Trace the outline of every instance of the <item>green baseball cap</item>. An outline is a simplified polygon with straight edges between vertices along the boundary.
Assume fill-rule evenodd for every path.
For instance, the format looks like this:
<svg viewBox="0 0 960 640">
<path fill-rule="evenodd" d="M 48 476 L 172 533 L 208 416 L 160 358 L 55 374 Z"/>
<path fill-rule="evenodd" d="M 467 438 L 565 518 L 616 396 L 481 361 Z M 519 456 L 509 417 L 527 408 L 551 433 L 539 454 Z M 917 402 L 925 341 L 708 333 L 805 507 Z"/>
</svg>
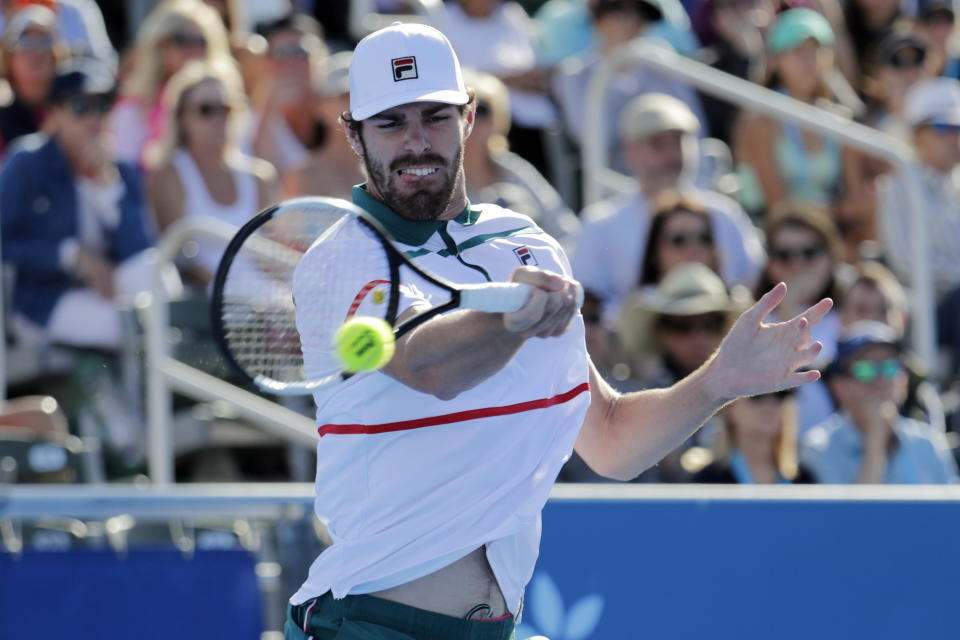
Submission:
<svg viewBox="0 0 960 640">
<path fill-rule="evenodd" d="M 834 42 L 834 34 L 829 22 L 823 15 L 811 9 L 805 8 L 794 8 L 780 14 L 768 35 L 767 48 L 769 52 L 775 54 L 794 49 L 807 39 L 814 39 L 822 46 L 832 46 Z"/>
</svg>

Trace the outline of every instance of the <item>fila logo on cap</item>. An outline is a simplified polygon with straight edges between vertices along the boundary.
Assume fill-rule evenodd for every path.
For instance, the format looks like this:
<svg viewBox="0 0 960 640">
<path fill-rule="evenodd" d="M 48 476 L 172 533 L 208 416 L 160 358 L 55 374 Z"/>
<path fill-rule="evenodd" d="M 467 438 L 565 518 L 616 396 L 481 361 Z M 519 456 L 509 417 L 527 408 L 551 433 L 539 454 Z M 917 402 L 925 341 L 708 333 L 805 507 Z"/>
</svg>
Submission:
<svg viewBox="0 0 960 640">
<path fill-rule="evenodd" d="M 416 58 L 412 56 L 408 57 L 392 59 L 393 77 L 395 82 L 403 80 L 414 79 L 418 78 L 416 62 Z"/>
<path fill-rule="evenodd" d="M 522 265 L 533 265 L 535 266 L 539 264 L 536 258 L 530 249 L 526 246 L 523 246 L 513 249 L 514 254 L 515 254 Z"/>
</svg>

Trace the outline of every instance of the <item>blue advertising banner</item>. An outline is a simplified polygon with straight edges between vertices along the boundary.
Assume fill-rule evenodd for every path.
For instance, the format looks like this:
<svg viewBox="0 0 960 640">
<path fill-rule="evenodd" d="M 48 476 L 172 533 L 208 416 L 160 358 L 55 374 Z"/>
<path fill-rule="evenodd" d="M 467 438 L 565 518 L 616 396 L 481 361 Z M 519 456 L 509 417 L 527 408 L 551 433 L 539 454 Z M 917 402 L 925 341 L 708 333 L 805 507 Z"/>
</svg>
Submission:
<svg viewBox="0 0 960 640">
<path fill-rule="evenodd" d="M 554 640 L 642 638 L 760 640 L 861 639 L 870 640 L 916 638 L 931 640 L 960 638 L 960 503 L 954 502 L 609 500 L 605 501 L 550 500 L 544 512 L 540 561 L 527 591 L 519 639 L 540 633 Z"/>
<path fill-rule="evenodd" d="M 169 640 L 177 639 L 226 638 L 241 640 L 259 640 L 263 627 L 262 605 L 254 569 L 255 557 L 246 551 L 234 550 L 198 551 L 188 556 L 174 548 L 164 549 L 132 549 L 122 554 L 109 550 L 26 551 L 20 556 L 0 552 L 0 640 L 21 640 L 47 638 Z"/>
</svg>

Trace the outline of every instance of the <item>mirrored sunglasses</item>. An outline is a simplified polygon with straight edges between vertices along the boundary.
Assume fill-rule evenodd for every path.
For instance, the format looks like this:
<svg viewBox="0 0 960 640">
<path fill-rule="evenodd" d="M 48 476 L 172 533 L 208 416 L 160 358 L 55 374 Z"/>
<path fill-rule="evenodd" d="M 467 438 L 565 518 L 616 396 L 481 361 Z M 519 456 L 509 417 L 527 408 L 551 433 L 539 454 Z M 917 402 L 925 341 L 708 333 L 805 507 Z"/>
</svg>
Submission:
<svg viewBox="0 0 960 640">
<path fill-rule="evenodd" d="M 960 132 L 960 125 L 954 124 L 933 122 L 927 125 L 931 130 L 938 134 L 955 133 Z"/>
<path fill-rule="evenodd" d="M 891 358 L 882 361 L 866 360 L 868 359 L 854 361 L 849 366 L 847 370 L 849 375 L 859 382 L 866 384 L 870 384 L 880 377 L 890 381 L 894 380 L 904 369 L 903 365 L 899 359 Z"/>
</svg>

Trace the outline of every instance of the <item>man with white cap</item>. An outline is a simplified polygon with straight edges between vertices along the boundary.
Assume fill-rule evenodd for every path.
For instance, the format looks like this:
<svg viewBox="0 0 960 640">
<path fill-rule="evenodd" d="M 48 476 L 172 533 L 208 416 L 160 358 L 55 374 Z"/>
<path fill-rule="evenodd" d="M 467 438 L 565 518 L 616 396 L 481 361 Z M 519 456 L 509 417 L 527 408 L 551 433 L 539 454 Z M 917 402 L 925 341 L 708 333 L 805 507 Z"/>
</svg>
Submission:
<svg viewBox="0 0 960 640">
<path fill-rule="evenodd" d="M 704 205 L 708 212 L 715 232 L 720 275 L 728 287 L 739 284 L 752 287 L 765 261 L 765 255 L 758 232 L 738 203 L 720 193 L 695 187 L 692 178 L 697 169 L 699 121 L 687 105 L 670 95 L 652 93 L 638 96 L 626 106 L 620 121 L 620 139 L 623 154 L 639 187 L 635 193 L 611 197 L 586 208 L 582 215 L 583 227 L 572 258 L 574 273 L 583 286 L 602 298 L 607 318 L 615 318 L 622 299 L 638 285 L 653 205 L 659 195 L 667 190 L 682 189 L 686 196 Z"/>
<path fill-rule="evenodd" d="M 430 26 L 396 24 L 367 36 L 355 49 L 350 71 L 351 109 L 341 117 L 347 137 L 363 161 L 369 181 L 355 188 L 352 198 L 385 226 L 400 249 L 428 270 L 459 283 L 518 280 L 534 287 L 524 308 L 502 315 L 460 309 L 432 319 L 398 340 L 395 356 L 386 367 L 315 395 L 319 430 L 316 510 L 334 541 L 315 561 L 303 586 L 291 598 L 285 638 L 512 638 L 525 584 L 531 579 L 539 547 L 540 513 L 557 473 L 573 448 L 598 472 L 611 477 L 634 477 L 692 434 L 714 411 L 735 397 L 789 387 L 816 379 L 817 372 L 796 372 L 820 352 L 819 342 L 809 346 L 810 329 L 832 305 L 827 299 L 787 323 L 768 325 L 762 321 L 783 299 L 785 286 L 780 284 L 741 317 L 717 353 L 704 367 L 670 389 L 619 396 L 600 378 L 585 354 L 583 322 L 576 310 L 576 285 L 559 244 L 534 226 L 528 217 L 491 205 L 474 205 L 466 199 L 461 155 L 474 118 L 473 95 L 464 87 L 458 61 L 445 37 Z M 401 292 L 400 320 L 432 295 L 422 283 L 410 282 Z"/>
<path fill-rule="evenodd" d="M 880 184 L 879 219 L 882 240 L 892 267 L 903 282 L 912 282 L 911 227 L 919 222 L 927 226 L 929 241 L 929 261 L 938 298 L 960 286 L 960 206 L 960 94 L 960 81 L 950 78 L 940 77 L 922 80 L 913 85 L 905 97 L 903 117 L 911 132 L 911 142 L 920 166 L 921 187 L 924 201 L 922 211 L 915 211 L 908 205 L 905 188 L 901 176 L 886 177 Z"/>
</svg>

